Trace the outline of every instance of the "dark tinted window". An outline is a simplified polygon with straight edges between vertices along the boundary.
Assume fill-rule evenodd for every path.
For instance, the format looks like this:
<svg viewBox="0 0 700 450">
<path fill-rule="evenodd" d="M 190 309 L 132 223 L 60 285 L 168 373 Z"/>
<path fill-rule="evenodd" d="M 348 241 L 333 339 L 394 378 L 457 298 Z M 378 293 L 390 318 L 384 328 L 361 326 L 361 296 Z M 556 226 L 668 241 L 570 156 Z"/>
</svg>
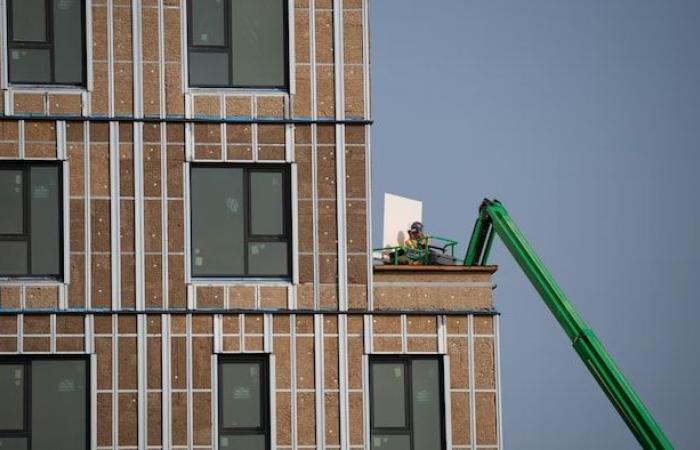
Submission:
<svg viewBox="0 0 700 450">
<path fill-rule="evenodd" d="M 8 40 L 9 78 L 10 83 L 85 85 L 85 63 L 84 0 L 8 0 L 7 26 L 10 31 Z"/>
<path fill-rule="evenodd" d="M 0 358 L 0 442 L 0 450 L 28 450 L 30 441 L 32 449 L 73 450 L 87 449 L 89 433 L 88 424 L 89 385 L 87 360 L 83 358 L 74 358 L 12 357 Z"/>
<path fill-rule="evenodd" d="M 9 163 L 0 164 L 0 202 L 3 206 L 3 212 L 0 216 L 0 276 L 60 277 L 62 272 L 62 220 L 61 201 L 62 197 L 61 172 L 59 164 L 51 163 Z"/>
<path fill-rule="evenodd" d="M 194 165 L 191 170 L 192 273 L 195 277 L 224 277 L 239 276 L 262 277 L 288 277 L 290 273 L 289 255 L 290 251 L 289 175 L 288 166 L 260 166 Z"/>
<path fill-rule="evenodd" d="M 247 355 L 241 356 L 224 357 L 219 362 L 219 448 L 235 450 L 264 450 L 269 448 L 269 394 L 268 390 L 269 382 L 267 361 L 266 357 L 260 356 Z"/>
<path fill-rule="evenodd" d="M 403 356 L 373 358 L 371 362 L 370 376 L 371 380 L 370 390 L 371 410 L 371 441 L 373 450 L 444 450 L 442 371 L 441 361 L 436 357 L 413 357 Z"/>
<path fill-rule="evenodd" d="M 287 84 L 287 23 L 286 0 L 190 0 L 189 25 L 189 80 L 191 86 L 273 88 L 284 88 Z"/>
</svg>

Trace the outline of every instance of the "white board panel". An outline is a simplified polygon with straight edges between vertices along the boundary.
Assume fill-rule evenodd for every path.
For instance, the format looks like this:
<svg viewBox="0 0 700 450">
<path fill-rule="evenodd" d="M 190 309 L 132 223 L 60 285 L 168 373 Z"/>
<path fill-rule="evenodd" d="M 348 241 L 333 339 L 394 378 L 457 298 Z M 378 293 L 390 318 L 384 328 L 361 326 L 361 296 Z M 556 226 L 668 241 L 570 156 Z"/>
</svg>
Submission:
<svg viewBox="0 0 700 450">
<path fill-rule="evenodd" d="M 422 202 L 420 201 L 388 193 L 385 193 L 384 200 L 383 244 L 384 247 L 400 245 L 408 238 L 407 231 L 412 223 L 416 221 L 422 221 Z"/>
</svg>

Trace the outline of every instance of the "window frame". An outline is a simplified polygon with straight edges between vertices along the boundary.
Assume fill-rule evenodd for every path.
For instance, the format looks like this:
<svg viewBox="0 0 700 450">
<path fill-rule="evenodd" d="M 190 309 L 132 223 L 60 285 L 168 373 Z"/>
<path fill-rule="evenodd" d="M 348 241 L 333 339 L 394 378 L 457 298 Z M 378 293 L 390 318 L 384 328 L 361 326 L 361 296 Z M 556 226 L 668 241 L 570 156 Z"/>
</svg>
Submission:
<svg viewBox="0 0 700 450">
<path fill-rule="evenodd" d="M 224 45 L 203 45 L 194 43 L 192 5 L 193 0 L 187 0 L 187 21 L 186 25 L 187 33 L 187 86 L 191 89 L 222 89 L 255 90 L 288 91 L 290 86 L 290 51 L 289 0 L 282 0 L 284 24 L 283 34 L 284 38 L 284 85 L 273 86 L 259 85 L 235 85 L 233 78 L 233 52 L 231 14 L 231 0 L 224 0 L 224 37 L 225 41 Z M 225 49 L 228 56 L 228 66 L 229 80 L 228 84 L 192 84 L 191 79 L 190 53 L 193 51 L 209 53 L 222 53 Z"/>
<path fill-rule="evenodd" d="M 370 355 L 369 362 L 369 414 L 370 440 L 376 435 L 395 435 L 399 436 L 408 435 L 410 442 L 410 450 L 415 450 L 413 418 L 412 367 L 412 362 L 418 360 L 430 360 L 438 362 L 439 375 L 440 409 L 441 425 L 440 429 L 441 449 L 446 450 L 446 422 L 444 368 L 443 355 L 423 354 L 404 354 L 400 355 L 381 354 L 377 355 Z M 375 427 L 374 398 L 374 363 L 385 363 L 402 364 L 404 368 L 405 416 L 405 427 Z"/>
<path fill-rule="evenodd" d="M 0 279 L 45 279 L 57 281 L 63 281 L 65 272 L 64 261 L 65 244 L 64 239 L 64 218 L 65 210 L 64 187 L 64 175 L 61 161 L 35 160 L 9 160 L 0 162 L 0 172 L 7 170 L 22 170 L 22 185 L 23 193 L 22 198 L 23 230 L 22 234 L 10 233 L 0 233 L 0 242 L 18 241 L 27 243 L 27 274 L 10 274 L 0 273 Z M 59 200 L 58 234 L 59 238 L 58 263 L 58 273 L 48 274 L 37 274 L 31 273 L 32 236 L 31 231 L 31 167 L 52 167 L 57 169 L 58 177 L 58 186 L 57 193 Z"/>
<path fill-rule="evenodd" d="M 217 364 L 217 414 L 218 418 L 217 423 L 217 444 L 222 437 L 231 436 L 240 436 L 263 435 L 265 439 L 265 450 L 271 450 L 271 431 L 270 378 L 270 363 L 268 354 L 219 354 Z M 222 395 L 223 381 L 223 366 L 228 363 L 258 363 L 261 375 L 261 382 L 260 409 L 263 426 L 254 428 L 248 427 L 224 427 L 223 422 L 224 420 Z"/>
<path fill-rule="evenodd" d="M 189 241 L 190 259 L 189 264 L 192 278 L 196 280 L 225 279 L 243 279 L 248 280 L 252 279 L 291 280 L 293 271 L 293 239 L 292 226 L 291 165 L 287 163 L 280 164 L 274 163 L 232 163 L 210 162 L 191 162 L 189 166 L 189 180 L 190 191 L 188 195 L 190 204 L 189 211 L 190 243 Z M 194 218 L 192 200 L 192 170 L 198 168 L 243 169 L 243 194 L 245 206 L 243 210 L 245 215 L 243 222 L 244 231 L 243 244 L 245 251 L 243 274 L 211 274 L 203 275 L 195 273 L 193 252 L 194 232 L 193 222 Z M 283 235 L 263 235 L 253 234 L 251 225 L 250 174 L 255 172 L 278 172 L 282 174 L 283 178 Z M 287 274 L 249 274 L 249 243 L 257 243 L 278 242 L 287 244 Z"/>
<path fill-rule="evenodd" d="M 32 392 L 31 388 L 32 384 L 32 370 L 33 362 L 38 361 L 81 361 L 85 363 L 85 377 L 86 382 L 85 397 L 85 450 L 90 449 L 91 427 L 91 416 L 92 380 L 90 355 L 82 354 L 55 354 L 51 355 L 39 354 L 17 354 L 13 355 L 4 355 L 0 356 L 0 365 L 22 365 L 24 373 L 23 382 L 24 383 L 23 390 L 24 399 L 23 408 L 23 430 L 4 430 L 0 428 L 0 438 L 25 438 L 27 443 L 27 449 L 31 449 L 32 441 Z"/>
<path fill-rule="evenodd" d="M 82 13 L 81 27 L 82 47 L 82 58 L 83 62 L 82 71 L 82 81 L 73 83 L 55 81 L 56 64 L 55 55 L 55 35 L 53 15 L 53 8 L 55 0 L 44 0 L 45 6 L 45 22 L 46 37 L 45 41 L 18 41 L 14 40 L 12 15 L 13 9 L 13 2 L 22 0 L 6 0 L 6 26 L 7 32 L 6 45 L 7 81 L 9 86 L 40 86 L 86 88 L 88 75 L 87 46 L 87 11 L 86 0 L 79 0 Z M 36 49 L 49 50 L 50 54 L 50 81 L 13 81 L 11 78 L 11 71 L 12 59 L 9 55 L 13 49 Z"/>
</svg>

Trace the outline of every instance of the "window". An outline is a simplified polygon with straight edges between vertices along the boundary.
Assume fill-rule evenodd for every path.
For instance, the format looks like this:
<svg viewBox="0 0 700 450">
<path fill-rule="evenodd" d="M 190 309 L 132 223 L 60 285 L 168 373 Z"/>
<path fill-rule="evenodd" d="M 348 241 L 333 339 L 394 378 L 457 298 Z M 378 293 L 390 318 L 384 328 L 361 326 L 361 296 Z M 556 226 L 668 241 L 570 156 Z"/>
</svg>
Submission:
<svg viewBox="0 0 700 450">
<path fill-rule="evenodd" d="M 8 35 L 9 79 L 10 83 L 27 84 L 56 84 L 81 86 L 85 84 L 85 54 L 84 0 L 8 0 L 7 23 Z"/>
<path fill-rule="evenodd" d="M 441 360 L 437 357 L 373 357 L 371 361 L 370 377 L 371 393 L 371 449 L 376 450 L 441 450 L 445 449 L 443 420 L 444 412 L 443 398 L 442 367 Z"/>
<path fill-rule="evenodd" d="M 200 87 L 286 88 L 287 84 L 287 0 L 189 0 L 188 41 L 189 86 Z"/>
<path fill-rule="evenodd" d="M 242 356 L 237 355 L 233 356 L 220 357 L 219 364 L 219 391 L 218 396 L 219 406 L 219 450 L 266 450 L 270 448 L 268 363 L 266 356 L 248 355 Z"/>
<path fill-rule="evenodd" d="M 50 358 L 4 357 L 0 359 L 0 444 L 2 450 L 50 449 L 55 450 L 79 450 L 88 448 L 89 386 L 87 357 L 54 357 Z"/>
<path fill-rule="evenodd" d="M 62 274 L 62 213 L 61 203 L 62 193 L 61 172 L 59 163 L 46 163 L 6 162 L 0 164 L 0 203 L 2 210 L 0 217 L 0 277 L 31 277 L 60 278 Z"/>
<path fill-rule="evenodd" d="M 191 175 L 192 274 L 196 277 L 261 277 L 288 278 L 290 273 L 290 233 L 291 223 L 290 214 L 289 173 L 288 166 L 264 165 L 206 165 L 198 164 L 191 167 Z"/>
</svg>

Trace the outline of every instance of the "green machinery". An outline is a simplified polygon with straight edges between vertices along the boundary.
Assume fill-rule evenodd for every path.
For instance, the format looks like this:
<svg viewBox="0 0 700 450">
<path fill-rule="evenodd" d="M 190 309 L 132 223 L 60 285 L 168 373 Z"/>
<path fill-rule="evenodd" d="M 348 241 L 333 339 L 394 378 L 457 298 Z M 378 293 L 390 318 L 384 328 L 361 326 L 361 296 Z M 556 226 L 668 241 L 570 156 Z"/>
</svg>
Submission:
<svg viewBox="0 0 700 450">
<path fill-rule="evenodd" d="M 486 265 L 495 234 L 498 234 L 511 254 L 525 273 L 548 307 L 572 342 L 575 350 L 643 448 L 648 449 L 673 449 L 672 445 L 641 400 L 625 378 L 592 330 L 588 328 L 552 276 L 535 253 L 501 203 L 495 200 L 485 200 L 481 205 L 463 265 Z"/>
</svg>

